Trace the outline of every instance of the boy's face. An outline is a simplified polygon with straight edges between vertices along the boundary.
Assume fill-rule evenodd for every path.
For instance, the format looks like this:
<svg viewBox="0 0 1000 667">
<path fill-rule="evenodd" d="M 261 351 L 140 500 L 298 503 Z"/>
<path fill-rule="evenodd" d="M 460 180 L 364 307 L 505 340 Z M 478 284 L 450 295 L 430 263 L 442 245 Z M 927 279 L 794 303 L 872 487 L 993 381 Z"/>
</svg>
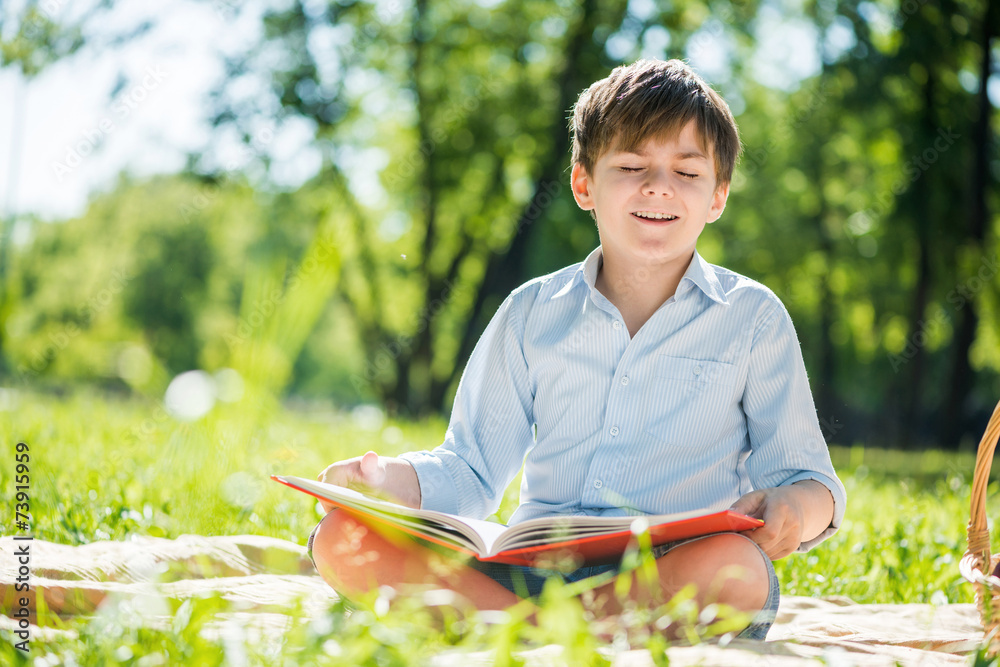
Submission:
<svg viewBox="0 0 1000 667">
<path fill-rule="evenodd" d="M 621 151 L 614 146 L 597 160 L 590 175 L 578 163 L 573 166 L 571 181 L 575 199 L 581 208 L 595 211 L 605 261 L 667 264 L 688 262 L 704 226 L 719 218 L 725 206 L 729 190 L 728 184 L 717 186 L 712 146 L 703 147 L 696 124 L 692 119 L 673 139 L 662 141 L 648 140 L 633 153 Z"/>
</svg>

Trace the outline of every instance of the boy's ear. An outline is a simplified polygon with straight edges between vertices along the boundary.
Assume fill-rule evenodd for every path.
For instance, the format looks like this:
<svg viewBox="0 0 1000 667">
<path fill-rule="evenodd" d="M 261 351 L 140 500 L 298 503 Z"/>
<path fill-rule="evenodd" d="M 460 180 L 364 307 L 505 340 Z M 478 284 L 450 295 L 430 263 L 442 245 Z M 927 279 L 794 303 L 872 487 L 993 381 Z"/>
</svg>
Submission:
<svg viewBox="0 0 1000 667">
<path fill-rule="evenodd" d="M 730 183 L 727 182 L 716 187 L 710 207 L 707 221 L 709 224 L 714 222 L 722 215 L 727 201 L 730 188 Z"/>
<path fill-rule="evenodd" d="M 572 168 L 571 177 L 571 186 L 574 198 L 579 206 L 582 210 L 593 210 L 595 206 L 591 189 L 591 180 L 583 166 L 579 163 L 575 163 Z"/>
</svg>

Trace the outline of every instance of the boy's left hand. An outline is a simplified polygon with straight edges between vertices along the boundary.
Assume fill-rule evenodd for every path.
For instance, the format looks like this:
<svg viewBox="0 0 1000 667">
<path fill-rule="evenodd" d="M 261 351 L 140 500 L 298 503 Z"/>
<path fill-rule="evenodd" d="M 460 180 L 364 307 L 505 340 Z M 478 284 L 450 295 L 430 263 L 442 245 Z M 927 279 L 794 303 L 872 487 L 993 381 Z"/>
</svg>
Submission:
<svg viewBox="0 0 1000 667">
<path fill-rule="evenodd" d="M 757 490 L 744 495 L 732 505 L 731 510 L 764 520 L 765 525 L 742 533 L 757 543 L 772 560 L 783 558 L 798 549 L 801 544 L 816 537 L 831 524 L 834 509 L 832 495 L 824 485 L 811 479 L 785 486 Z"/>
</svg>

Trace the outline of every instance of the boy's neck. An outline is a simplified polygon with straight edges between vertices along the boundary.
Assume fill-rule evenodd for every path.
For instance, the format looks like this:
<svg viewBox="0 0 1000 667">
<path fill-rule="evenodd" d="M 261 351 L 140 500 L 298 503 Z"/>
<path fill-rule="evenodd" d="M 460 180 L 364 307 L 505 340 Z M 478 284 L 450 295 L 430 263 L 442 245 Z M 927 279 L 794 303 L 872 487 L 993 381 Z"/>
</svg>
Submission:
<svg viewBox="0 0 1000 667">
<path fill-rule="evenodd" d="M 640 263 L 621 261 L 605 254 L 594 286 L 619 310 L 632 337 L 662 304 L 674 294 L 694 255 L 693 250 L 686 260 L 681 259 L 659 262 Z"/>
</svg>

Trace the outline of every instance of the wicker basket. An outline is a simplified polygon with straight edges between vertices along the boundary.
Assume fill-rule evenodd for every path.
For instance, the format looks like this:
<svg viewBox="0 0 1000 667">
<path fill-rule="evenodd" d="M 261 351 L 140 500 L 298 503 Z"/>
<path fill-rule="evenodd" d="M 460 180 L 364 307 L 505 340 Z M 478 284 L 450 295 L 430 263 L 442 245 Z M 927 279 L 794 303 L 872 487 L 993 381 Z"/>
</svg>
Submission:
<svg viewBox="0 0 1000 667">
<path fill-rule="evenodd" d="M 991 557 L 986 512 L 986 495 L 993 456 L 1000 437 L 1000 402 L 993 413 L 979 445 L 972 484 L 970 518 L 968 526 L 968 548 L 959 565 L 962 576 L 974 585 L 976 604 L 979 609 L 988 644 L 988 655 L 1000 654 L 1000 578 L 998 570 L 1000 553 Z"/>
</svg>

